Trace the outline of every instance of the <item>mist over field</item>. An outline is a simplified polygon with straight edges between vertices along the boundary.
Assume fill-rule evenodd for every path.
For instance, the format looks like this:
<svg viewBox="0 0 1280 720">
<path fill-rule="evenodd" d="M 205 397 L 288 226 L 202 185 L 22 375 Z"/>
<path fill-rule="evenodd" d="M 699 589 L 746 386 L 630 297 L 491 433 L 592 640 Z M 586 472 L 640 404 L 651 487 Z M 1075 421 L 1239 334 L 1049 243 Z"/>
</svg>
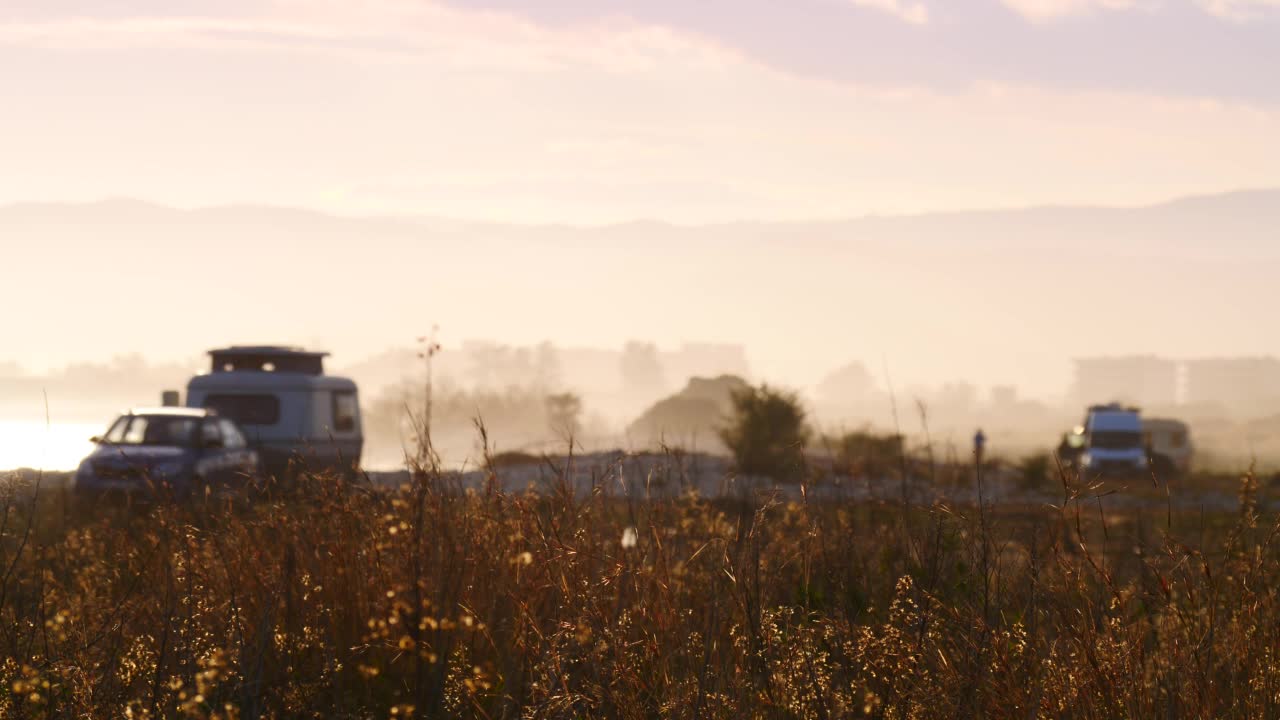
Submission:
<svg viewBox="0 0 1280 720">
<path fill-rule="evenodd" d="M 294 209 L 235 206 L 182 210 L 128 199 L 82 204 L 25 204 L 0 207 L 0 235 L 22 239 L 9 253 L 25 268 L 62 268 L 57 273 L 18 273 L 3 288 L 5 306 L 40 308 L 11 314 L 6 331 L 15 351 L 0 366 L 0 415 L 42 420 L 46 394 L 52 419 L 67 422 L 103 421 L 121 407 L 155 403 L 160 389 L 182 389 L 190 376 L 207 368 L 206 349 L 236 343 L 290 343 L 330 350 L 329 368 L 349 373 L 361 384 L 365 406 L 393 415 L 420 386 L 425 370 L 414 341 L 434 328 L 445 351 L 436 359 L 435 381 L 462 392 L 529 393 L 527 418 L 498 441 L 522 450 L 555 446 L 537 393 L 563 391 L 582 397 L 586 435 L 607 446 L 645 446 L 626 430 L 652 404 L 681 390 L 691 378 L 728 374 L 800 390 L 819 424 L 891 428 L 896 399 L 899 425 L 919 433 L 918 402 L 932 415 L 934 433 L 960 447 L 980 424 L 995 429 L 1010 452 L 1046 446 L 1078 419 L 1085 403 L 1117 398 L 1079 396 L 1072 361 L 1079 357 L 1159 355 L 1175 359 L 1280 354 L 1280 340 L 1267 331 L 1275 292 L 1269 282 L 1280 268 L 1280 190 L 1189 198 L 1138 208 L 1062 207 L 855 219 L 816 223 L 519 225 L 408 217 L 347 217 Z M 1233 430 L 1270 413 L 1228 407 L 1151 409 L 1196 416 Z M 451 455 L 461 461 L 473 452 L 471 416 L 484 413 L 478 400 L 461 397 Z M 384 465 L 399 458 L 395 423 L 375 421 L 370 439 Z M 628 378 L 623 366 L 628 347 L 653 355 L 653 379 Z M 1231 442 L 1230 454 L 1243 459 L 1257 443 Z"/>
</svg>

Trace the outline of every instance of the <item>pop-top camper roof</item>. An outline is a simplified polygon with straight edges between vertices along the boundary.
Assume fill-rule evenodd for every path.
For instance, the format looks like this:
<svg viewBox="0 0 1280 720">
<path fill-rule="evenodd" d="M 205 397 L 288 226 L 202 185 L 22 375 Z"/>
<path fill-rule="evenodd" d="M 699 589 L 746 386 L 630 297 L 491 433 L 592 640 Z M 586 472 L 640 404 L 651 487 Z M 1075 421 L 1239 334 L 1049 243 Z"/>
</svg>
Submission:
<svg viewBox="0 0 1280 720">
<path fill-rule="evenodd" d="M 277 346 L 232 346 L 232 347 L 210 350 L 212 373 L 239 371 L 255 371 L 323 375 L 323 359 L 329 353 L 309 351 L 297 347 Z"/>
</svg>

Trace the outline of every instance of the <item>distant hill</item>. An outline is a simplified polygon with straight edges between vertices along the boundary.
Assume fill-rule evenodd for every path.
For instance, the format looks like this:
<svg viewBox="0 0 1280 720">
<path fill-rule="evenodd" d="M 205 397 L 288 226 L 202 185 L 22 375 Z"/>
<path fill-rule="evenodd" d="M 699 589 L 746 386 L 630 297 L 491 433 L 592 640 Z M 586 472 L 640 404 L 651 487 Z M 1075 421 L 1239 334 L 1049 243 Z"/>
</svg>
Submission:
<svg viewBox="0 0 1280 720">
<path fill-rule="evenodd" d="M 333 367 L 353 366 L 386 347 L 403 347 L 438 323 L 452 340 L 486 336 L 526 345 L 546 339 L 567 346 L 617 347 L 628 338 L 650 338 L 670 346 L 691 338 L 746 344 L 754 373 L 804 387 L 852 359 L 891 366 L 898 377 L 1011 384 L 1042 394 L 1067 386 L 1070 357 L 1081 354 L 1152 352 L 1177 355 L 1280 353 L 1280 337 L 1273 333 L 1274 283 L 1280 271 L 1280 188 L 1188 198 L 1140 208 L 1048 207 L 793 223 L 738 223 L 690 226 L 643 222 L 603 226 L 508 225 L 421 217 L 345 217 L 289 208 L 230 206 L 185 210 L 120 199 L 84 204 L 0 205 L 0 229 L 11 274 L 1 288 L 7 346 L 0 360 L 38 355 L 84 360 L 140 348 L 170 357 L 190 356 L 216 344 L 253 341 L 319 343 L 335 351 Z"/>
<path fill-rule="evenodd" d="M 1081 247 L 1152 241 L 1159 252 L 1204 250 L 1212 248 L 1280 257 L 1280 248 L 1262 248 L 1253 241 L 1259 236 L 1275 240 L 1280 220 L 1280 192 L 1280 188 L 1186 197 L 1155 205 L 1135 207 L 1055 206 L 906 215 L 868 216 L 837 221 L 684 225 L 645 221 L 607 225 L 520 225 L 411 216 L 339 216 L 311 210 L 271 206 L 231 205 L 182 210 L 138 200 L 120 198 L 88 203 L 23 203 L 0 205 L 0 228 L 26 233 L 64 233 L 70 241 L 79 230 L 137 231 L 145 235 L 174 227 L 204 235 L 243 229 L 269 233 L 312 235 L 318 240 L 337 236 L 351 240 L 354 232 L 381 243 L 401 239 L 511 238 L 553 240 L 565 245 L 580 245 L 584 240 L 622 242 L 638 238 L 650 241 L 683 242 L 695 239 L 785 239 L 811 242 L 931 240 L 937 242 L 977 242 L 982 247 L 1055 247 L 1055 241 L 1072 235 Z M 223 241 L 238 245 L 249 238 L 223 237 Z"/>
<path fill-rule="evenodd" d="M 659 401 L 649 408 L 626 429 L 629 439 L 643 447 L 653 448 L 661 444 L 688 449 L 695 447 L 705 450 L 718 451 L 724 449 L 717 433 L 730 415 L 733 394 L 749 388 L 744 380 L 731 374 L 714 378 L 692 378 L 680 392 Z"/>
</svg>

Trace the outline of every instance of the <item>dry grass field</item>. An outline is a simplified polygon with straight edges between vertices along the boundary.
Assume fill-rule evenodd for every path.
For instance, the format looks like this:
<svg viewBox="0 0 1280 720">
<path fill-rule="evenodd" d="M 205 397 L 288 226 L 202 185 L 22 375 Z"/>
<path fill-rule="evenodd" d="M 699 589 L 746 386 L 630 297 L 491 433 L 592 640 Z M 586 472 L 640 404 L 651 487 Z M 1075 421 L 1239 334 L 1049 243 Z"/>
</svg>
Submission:
<svg viewBox="0 0 1280 720">
<path fill-rule="evenodd" d="M 185 506 L 75 508 L 64 491 L 10 484 L 0 520 L 0 718 L 265 718 L 322 717 L 631 718 L 1033 718 L 1280 717 L 1280 576 L 1275 517 L 1259 517 L 1257 482 L 1242 478 L 1239 511 L 1194 511 L 1158 501 L 1115 511 L 1113 498 L 1064 477 L 1054 506 L 925 506 L 886 502 L 776 501 L 767 496 L 715 502 L 691 496 L 642 500 L 555 490 L 535 495 L 452 488 L 446 476 L 425 467 L 399 488 L 376 488 L 364 481 L 305 474 L 292 490 L 245 501 L 201 501 Z"/>
</svg>

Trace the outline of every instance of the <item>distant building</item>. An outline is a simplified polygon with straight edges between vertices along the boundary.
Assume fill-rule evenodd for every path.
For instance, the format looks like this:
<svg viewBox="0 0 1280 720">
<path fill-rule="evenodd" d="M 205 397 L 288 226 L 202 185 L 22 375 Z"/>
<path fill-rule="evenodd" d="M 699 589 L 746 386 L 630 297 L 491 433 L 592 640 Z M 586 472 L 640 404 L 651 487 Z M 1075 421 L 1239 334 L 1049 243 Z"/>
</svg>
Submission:
<svg viewBox="0 0 1280 720">
<path fill-rule="evenodd" d="M 1075 360 L 1075 377 L 1072 395 L 1080 405 L 1115 401 L 1145 408 L 1173 406 L 1178 401 L 1178 365 L 1175 361 L 1151 355 L 1135 356 L 1080 358 Z"/>
<path fill-rule="evenodd" d="M 1011 408 L 1019 402 L 1017 387 L 1010 385 L 993 386 L 990 390 L 990 398 L 992 406 L 998 408 Z"/>
<path fill-rule="evenodd" d="M 1237 358 L 1204 358 L 1187 361 L 1186 399 L 1189 404 L 1200 406 L 1217 406 L 1233 413 L 1261 416 L 1280 414 L 1280 359 L 1272 357 L 1241 357 Z"/>
</svg>

